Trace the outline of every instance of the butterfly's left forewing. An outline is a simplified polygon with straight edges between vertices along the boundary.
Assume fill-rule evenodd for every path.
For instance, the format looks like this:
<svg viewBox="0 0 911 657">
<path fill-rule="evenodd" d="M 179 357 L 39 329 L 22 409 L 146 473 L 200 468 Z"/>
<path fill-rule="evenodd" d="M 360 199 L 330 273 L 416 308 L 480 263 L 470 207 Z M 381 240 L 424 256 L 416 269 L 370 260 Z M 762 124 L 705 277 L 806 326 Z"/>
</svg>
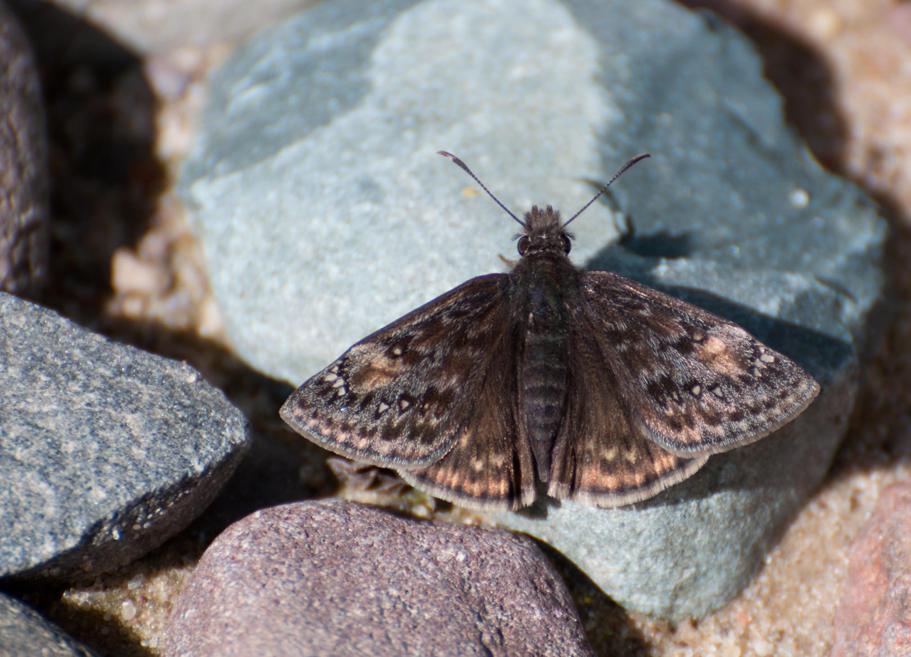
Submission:
<svg viewBox="0 0 911 657">
<path fill-rule="evenodd" d="M 426 466 L 441 458 L 454 445 L 483 385 L 483 374 L 509 328 L 509 311 L 506 295 L 507 276 L 492 274 L 471 279 L 358 342 L 325 369 L 304 382 L 284 404 L 279 414 L 292 428 L 331 451 L 356 460 L 379 465 L 415 467 Z"/>
<path fill-rule="evenodd" d="M 458 436 L 449 452 L 437 462 L 427 467 L 415 469 L 400 469 L 399 474 L 407 481 L 443 499 L 480 508 L 516 508 L 531 504 L 535 497 L 535 480 L 532 453 L 519 416 L 516 370 L 519 351 L 517 331 L 513 330 L 505 334 L 501 342 L 490 346 L 491 360 L 480 366 L 484 381 L 472 397 L 471 409 L 460 426 Z"/>
</svg>

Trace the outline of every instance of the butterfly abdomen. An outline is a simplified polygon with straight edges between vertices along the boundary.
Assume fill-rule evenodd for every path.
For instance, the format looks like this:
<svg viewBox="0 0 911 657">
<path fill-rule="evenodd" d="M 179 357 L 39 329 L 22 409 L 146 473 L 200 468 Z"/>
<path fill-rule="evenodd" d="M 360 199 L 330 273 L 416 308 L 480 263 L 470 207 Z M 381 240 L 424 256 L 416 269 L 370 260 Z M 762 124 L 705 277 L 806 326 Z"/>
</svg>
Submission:
<svg viewBox="0 0 911 657">
<path fill-rule="evenodd" d="M 565 336 L 545 329 L 531 327 L 526 334 L 525 357 L 521 373 L 522 412 L 535 461 L 539 479 L 543 482 L 547 482 L 550 469 L 550 456 L 556 436 L 561 424 L 565 405 L 567 373 L 566 364 L 566 347 Z"/>
<path fill-rule="evenodd" d="M 524 345 L 519 371 L 520 413 L 535 461 L 539 481 L 548 482 L 551 453 L 562 423 L 567 396 L 569 320 L 566 310 L 566 296 L 572 294 L 572 288 L 566 286 L 567 278 L 561 270 L 568 266 L 574 272 L 568 277 L 573 280 L 575 271 L 567 259 L 534 259 L 522 262 L 515 273 L 523 278 L 524 297 L 522 323 L 524 327 Z"/>
</svg>

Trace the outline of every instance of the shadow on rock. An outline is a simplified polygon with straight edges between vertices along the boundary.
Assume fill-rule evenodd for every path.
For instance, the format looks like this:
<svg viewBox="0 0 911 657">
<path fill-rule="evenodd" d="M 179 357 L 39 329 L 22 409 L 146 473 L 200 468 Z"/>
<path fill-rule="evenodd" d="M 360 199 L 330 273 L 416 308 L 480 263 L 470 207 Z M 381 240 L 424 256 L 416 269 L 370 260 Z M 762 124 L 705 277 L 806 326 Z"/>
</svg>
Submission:
<svg viewBox="0 0 911 657">
<path fill-rule="evenodd" d="M 540 540 L 530 537 L 546 555 L 566 584 L 578 610 L 587 637 L 597 657 L 648 657 L 651 653 L 645 638 L 632 622 L 627 612 L 619 605 L 608 597 L 589 577 L 558 551 Z"/>
<path fill-rule="evenodd" d="M 155 154 L 157 100 L 144 74 L 142 59 L 86 20 L 49 2 L 11 1 L 11 6 L 23 25 L 36 54 L 47 109 L 51 181 L 51 266 L 48 289 L 39 301 L 86 326 L 96 326 L 110 288 L 110 260 L 117 247 L 134 244 L 145 231 L 166 182 L 164 169 Z"/>
</svg>

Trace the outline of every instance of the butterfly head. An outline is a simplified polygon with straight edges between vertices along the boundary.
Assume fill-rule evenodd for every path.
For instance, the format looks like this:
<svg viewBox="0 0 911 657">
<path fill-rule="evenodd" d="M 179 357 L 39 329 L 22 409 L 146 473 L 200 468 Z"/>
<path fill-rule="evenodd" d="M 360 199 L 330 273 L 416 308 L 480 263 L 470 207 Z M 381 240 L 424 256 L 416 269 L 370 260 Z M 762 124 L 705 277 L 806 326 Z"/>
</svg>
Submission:
<svg viewBox="0 0 911 657">
<path fill-rule="evenodd" d="M 523 225 L 525 232 L 519 238 L 517 247 L 519 255 L 524 257 L 542 253 L 555 253 L 568 254 L 571 249 L 571 242 L 572 236 L 563 228 L 559 212 L 548 205 L 544 209 L 534 206 L 525 215 Z"/>
</svg>

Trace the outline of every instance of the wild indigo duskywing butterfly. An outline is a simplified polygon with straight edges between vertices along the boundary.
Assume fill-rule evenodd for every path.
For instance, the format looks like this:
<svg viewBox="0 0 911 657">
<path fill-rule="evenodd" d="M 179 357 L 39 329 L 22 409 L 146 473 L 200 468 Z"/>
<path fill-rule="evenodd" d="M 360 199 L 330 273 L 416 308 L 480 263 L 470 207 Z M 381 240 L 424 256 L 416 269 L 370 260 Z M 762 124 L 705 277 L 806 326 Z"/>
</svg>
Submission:
<svg viewBox="0 0 911 657">
<path fill-rule="evenodd" d="M 603 190 L 563 224 L 556 209 L 534 207 L 520 220 L 493 195 L 460 159 L 441 151 L 465 171 L 524 229 L 518 241 L 519 261 L 510 273 L 474 277 L 358 342 L 335 361 L 301 385 L 282 406 L 280 416 L 299 433 L 327 449 L 357 461 L 395 468 L 405 480 L 446 500 L 480 508 L 521 507 L 534 502 L 540 483 L 553 498 L 578 500 L 600 506 L 617 506 L 641 501 L 692 475 L 714 454 L 753 442 L 788 423 L 805 409 L 820 391 L 817 383 L 794 362 L 760 343 L 738 326 L 701 309 L 610 272 L 577 270 L 567 258 L 572 241 L 565 227 L 600 196 Z M 607 185 L 642 158 L 642 154 L 626 164 Z"/>
</svg>

